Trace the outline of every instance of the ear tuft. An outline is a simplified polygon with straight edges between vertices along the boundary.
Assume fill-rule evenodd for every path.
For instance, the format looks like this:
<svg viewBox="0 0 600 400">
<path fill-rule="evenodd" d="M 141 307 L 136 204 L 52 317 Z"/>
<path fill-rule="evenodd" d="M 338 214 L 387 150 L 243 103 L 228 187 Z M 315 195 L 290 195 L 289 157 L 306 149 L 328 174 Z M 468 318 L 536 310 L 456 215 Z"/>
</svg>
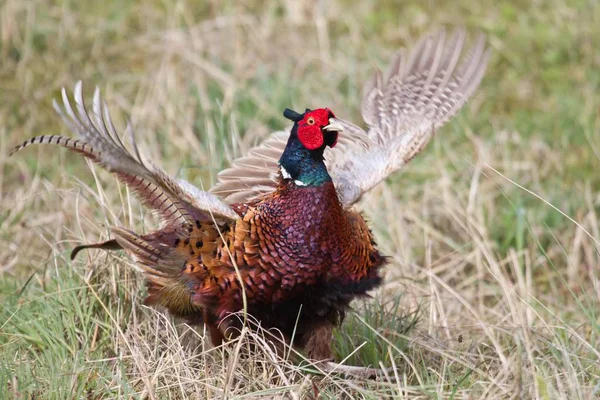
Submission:
<svg viewBox="0 0 600 400">
<path fill-rule="evenodd" d="M 304 115 L 297 112 L 287 108 L 284 111 L 283 116 L 288 119 L 294 122 L 298 122 L 302 120 Z"/>
</svg>

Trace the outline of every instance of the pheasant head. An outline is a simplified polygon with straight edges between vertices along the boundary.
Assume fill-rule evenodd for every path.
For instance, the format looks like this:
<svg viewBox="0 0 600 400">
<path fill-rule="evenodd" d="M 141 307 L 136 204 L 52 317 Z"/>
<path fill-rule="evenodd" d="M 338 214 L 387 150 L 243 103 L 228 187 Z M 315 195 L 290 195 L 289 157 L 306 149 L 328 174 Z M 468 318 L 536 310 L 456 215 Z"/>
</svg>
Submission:
<svg viewBox="0 0 600 400">
<path fill-rule="evenodd" d="M 336 121 L 335 116 L 332 111 L 326 108 L 311 110 L 307 109 L 303 115 L 289 109 L 284 110 L 284 116 L 294 122 L 292 130 L 285 149 L 279 161 L 281 174 L 284 180 L 290 180 L 298 186 L 318 186 L 331 180 L 326 168 L 323 155 L 326 147 L 334 147 L 337 142 L 339 132 L 343 131 L 342 125 Z"/>
</svg>

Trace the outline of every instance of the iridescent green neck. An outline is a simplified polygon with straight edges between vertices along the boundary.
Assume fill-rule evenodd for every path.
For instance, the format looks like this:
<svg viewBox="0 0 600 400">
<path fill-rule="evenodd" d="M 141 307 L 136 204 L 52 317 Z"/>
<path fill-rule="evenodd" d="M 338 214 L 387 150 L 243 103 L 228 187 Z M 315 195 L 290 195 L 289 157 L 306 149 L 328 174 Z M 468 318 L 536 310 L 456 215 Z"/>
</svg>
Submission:
<svg viewBox="0 0 600 400">
<path fill-rule="evenodd" d="M 315 150 L 309 150 L 304 147 L 298 139 L 294 128 L 291 134 L 286 147 L 279 161 L 284 179 L 291 179 L 299 186 L 319 186 L 326 182 L 332 181 L 327 171 L 323 158 L 324 146 Z"/>
</svg>

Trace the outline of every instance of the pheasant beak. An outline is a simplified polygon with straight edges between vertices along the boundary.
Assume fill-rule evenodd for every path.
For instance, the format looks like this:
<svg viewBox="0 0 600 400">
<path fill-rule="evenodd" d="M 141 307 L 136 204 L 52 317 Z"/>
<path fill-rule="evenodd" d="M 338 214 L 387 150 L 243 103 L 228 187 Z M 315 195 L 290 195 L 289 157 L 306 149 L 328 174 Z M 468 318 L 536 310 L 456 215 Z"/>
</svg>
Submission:
<svg viewBox="0 0 600 400">
<path fill-rule="evenodd" d="M 325 131 L 332 132 L 341 132 L 344 130 L 342 125 L 336 120 L 334 118 L 330 118 L 329 120 L 329 124 L 323 127 L 324 132 Z"/>
</svg>

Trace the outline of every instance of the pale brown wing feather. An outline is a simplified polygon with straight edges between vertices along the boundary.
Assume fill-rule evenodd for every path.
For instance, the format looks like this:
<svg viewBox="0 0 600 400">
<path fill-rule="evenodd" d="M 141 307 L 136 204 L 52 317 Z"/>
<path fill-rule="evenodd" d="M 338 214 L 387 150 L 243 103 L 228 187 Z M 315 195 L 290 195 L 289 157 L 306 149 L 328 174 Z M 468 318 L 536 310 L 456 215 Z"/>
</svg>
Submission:
<svg viewBox="0 0 600 400">
<path fill-rule="evenodd" d="M 240 203 L 247 202 L 263 194 L 271 192 L 277 187 L 278 161 L 287 143 L 289 132 L 283 131 L 278 131 L 271 134 L 271 136 L 258 146 L 251 149 L 246 156 L 237 159 L 233 162 L 231 167 L 220 172 L 217 176 L 218 183 L 211 188 L 210 192 L 230 203 Z"/>
<path fill-rule="evenodd" d="M 456 30 L 447 42 L 444 31 L 422 38 L 408 56 L 401 50 L 392 66 L 388 78 L 384 81 L 381 74 L 377 71 L 370 84 L 366 86 L 362 109 L 364 118 L 369 128 L 367 134 L 374 144 L 359 151 L 347 151 L 336 154 L 328 165 L 342 201 L 347 207 L 359 200 L 361 196 L 391 174 L 401 168 L 422 150 L 430 140 L 435 132 L 454 116 L 471 96 L 480 83 L 491 53 L 486 49 L 483 35 L 479 35 L 472 47 L 464 54 L 465 31 Z"/>
<path fill-rule="evenodd" d="M 220 172 L 217 176 L 217 184 L 211 188 L 210 192 L 220 197 L 229 203 L 244 203 L 254 199 L 264 194 L 272 192 L 278 185 L 278 161 L 285 148 L 289 135 L 289 131 L 276 131 L 264 142 L 250 150 L 247 155 L 237 159 L 233 162 L 231 167 Z M 340 137 L 335 148 L 329 150 L 326 158 L 337 157 L 342 159 L 343 155 L 338 153 L 352 150 L 357 151 L 362 148 L 367 148 L 371 145 L 371 141 L 360 128 L 346 121 L 340 121 L 344 126 L 343 137 Z"/>
</svg>

